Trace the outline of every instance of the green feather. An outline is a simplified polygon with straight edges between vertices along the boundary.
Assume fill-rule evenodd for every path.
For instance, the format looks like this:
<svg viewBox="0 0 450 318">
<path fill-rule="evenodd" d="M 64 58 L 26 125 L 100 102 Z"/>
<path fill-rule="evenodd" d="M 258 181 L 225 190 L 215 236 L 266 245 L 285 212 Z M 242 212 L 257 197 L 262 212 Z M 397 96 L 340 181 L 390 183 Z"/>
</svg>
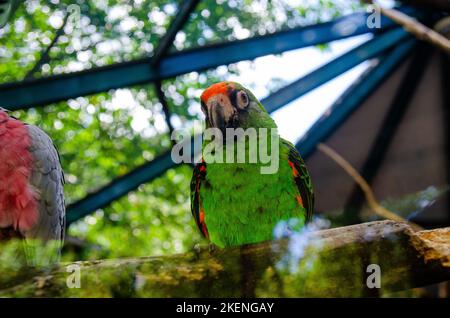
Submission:
<svg viewBox="0 0 450 318">
<path fill-rule="evenodd" d="M 245 142 L 246 158 L 246 163 L 206 163 L 206 175 L 201 184 L 199 196 L 205 215 L 205 220 L 211 242 L 222 247 L 265 241 L 273 239 L 273 230 L 280 221 L 296 218 L 300 226 L 304 226 L 307 218 L 307 211 L 298 202 L 296 198 L 300 193 L 289 162 L 293 150 L 297 151 L 287 142 L 280 138 L 279 147 L 279 165 L 278 172 L 273 174 L 261 174 L 261 167 L 269 165 L 260 162 L 248 163 L 249 142 Z M 240 126 L 245 129 L 250 127 L 257 128 L 277 128 L 276 124 L 263 107 L 250 91 L 246 90 L 251 100 L 251 105 L 245 115 L 240 118 Z M 299 171 L 310 186 L 309 177 L 306 170 Z M 205 139 L 203 149 L 212 142 Z M 239 89 L 245 89 L 238 84 L 233 83 Z M 240 142 L 245 140 L 239 138 L 235 146 Z M 193 209 L 194 216 L 199 213 Z M 223 154 L 226 150 L 222 145 Z M 269 153 L 273 150 L 269 148 Z M 312 188 L 310 193 L 312 197 Z"/>
</svg>

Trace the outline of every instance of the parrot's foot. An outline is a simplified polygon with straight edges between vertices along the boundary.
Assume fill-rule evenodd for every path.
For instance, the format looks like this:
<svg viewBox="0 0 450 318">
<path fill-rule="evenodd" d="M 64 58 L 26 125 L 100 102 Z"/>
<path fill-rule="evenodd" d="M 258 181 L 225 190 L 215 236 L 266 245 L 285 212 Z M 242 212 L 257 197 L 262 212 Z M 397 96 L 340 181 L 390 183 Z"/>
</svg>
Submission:
<svg viewBox="0 0 450 318">
<path fill-rule="evenodd" d="M 200 254 L 201 252 L 201 245 L 198 243 L 193 246 L 193 250 L 196 254 Z"/>
<path fill-rule="evenodd" d="M 193 255 L 193 259 L 195 260 L 199 260 L 201 256 L 202 249 L 200 244 L 196 243 L 198 244 L 196 244 L 192 247 Z"/>
<path fill-rule="evenodd" d="M 208 246 L 208 252 L 211 254 L 213 254 L 217 247 L 213 243 L 209 243 Z"/>
<path fill-rule="evenodd" d="M 201 258 L 200 257 L 203 251 L 207 250 L 209 254 L 213 254 L 214 252 L 217 248 L 217 246 L 212 243 L 210 243 L 207 245 L 207 249 L 203 248 L 202 250 L 202 245 L 198 243 L 194 245 L 192 249 L 194 253 L 197 258 Z"/>
</svg>

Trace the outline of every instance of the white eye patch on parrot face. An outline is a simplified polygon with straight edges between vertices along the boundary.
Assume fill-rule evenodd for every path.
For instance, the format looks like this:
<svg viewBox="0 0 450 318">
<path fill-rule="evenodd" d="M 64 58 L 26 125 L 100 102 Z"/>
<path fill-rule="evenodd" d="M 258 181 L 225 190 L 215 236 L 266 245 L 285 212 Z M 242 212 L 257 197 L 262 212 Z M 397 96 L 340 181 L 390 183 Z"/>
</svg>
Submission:
<svg viewBox="0 0 450 318">
<path fill-rule="evenodd" d="M 240 110 L 244 109 L 248 107 L 250 103 L 250 100 L 246 92 L 242 90 L 241 90 L 237 92 L 236 97 L 236 105 Z"/>
</svg>

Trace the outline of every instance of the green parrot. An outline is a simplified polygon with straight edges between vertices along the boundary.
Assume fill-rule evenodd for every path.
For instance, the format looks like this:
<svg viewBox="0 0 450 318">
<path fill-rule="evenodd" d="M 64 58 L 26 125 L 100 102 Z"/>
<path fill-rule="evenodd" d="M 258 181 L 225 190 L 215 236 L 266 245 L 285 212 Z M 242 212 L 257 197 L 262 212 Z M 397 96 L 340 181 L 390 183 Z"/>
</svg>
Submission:
<svg viewBox="0 0 450 318">
<path fill-rule="evenodd" d="M 220 247 L 234 246 L 271 240 L 276 226 L 283 220 L 297 229 L 301 228 L 312 218 L 314 197 L 311 180 L 303 160 L 293 145 L 279 137 L 276 131 L 272 135 L 260 133 L 261 128 L 273 131 L 278 127 L 263 106 L 249 90 L 234 82 L 220 82 L 207 88 L 201 96 L 201 107 L 206 119 L 206 128 L 215 128 L 223 132 L 223 140 L 203 140 L 202 153 L 203 159 L 195 166 L 191 183 L 191 211 L 201 233 L 212 243 Z M 249 142 L 245 143 L 245 136 L 237 137 L 227 141 L 226 128 L 246 130 L 252 128 L 257 132 L 257 142 L 268 140 L 275 134 L 279 141 L 274 147 L 268 142 L 267 150 L 277 155 L 278 167 L 275 173 L 262 173 L 262 168 L 268 164 L 261 159 L 250 161 L 251 146 Z M 246 161 L 235 160 L 237 155 L 233 156 L 231 162 L 224 160 L 209 161 L 204 158 L 217 150 L 223 150 L 224 155 L 226 146 L 234 140 L 234 151 L 243 141 Z M 207 154 L 207 149 L 216 149 Z"/>
</svg>

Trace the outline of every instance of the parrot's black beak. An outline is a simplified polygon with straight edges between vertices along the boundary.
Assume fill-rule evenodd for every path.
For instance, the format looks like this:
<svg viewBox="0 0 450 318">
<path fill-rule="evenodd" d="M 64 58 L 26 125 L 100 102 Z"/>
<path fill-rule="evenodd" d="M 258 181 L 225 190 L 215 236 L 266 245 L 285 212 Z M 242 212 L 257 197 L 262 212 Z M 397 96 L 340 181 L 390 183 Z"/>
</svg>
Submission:
<svg viewBox="0 0 450 318">
<path fill-rule="evenodd" d="M 211 98 L 205 106 L 204 104 L 204 112 L 209 125 L 211 127 L 220 129 L 225 136 L 226 128 L 237 128 L 239 125 L 239 114 L 237 109 L 230 103 L 229 99 L 224 97 L 218 98 Z"/>
<path fill-rule="evenodd" d="M 211 126 L 216 128 L 223 129 L 226 124 L 226 123 L 223 112 L 222 107 L 217 101 L 213 100 L 209 105 L 208 119 Z"/>
</svg>

